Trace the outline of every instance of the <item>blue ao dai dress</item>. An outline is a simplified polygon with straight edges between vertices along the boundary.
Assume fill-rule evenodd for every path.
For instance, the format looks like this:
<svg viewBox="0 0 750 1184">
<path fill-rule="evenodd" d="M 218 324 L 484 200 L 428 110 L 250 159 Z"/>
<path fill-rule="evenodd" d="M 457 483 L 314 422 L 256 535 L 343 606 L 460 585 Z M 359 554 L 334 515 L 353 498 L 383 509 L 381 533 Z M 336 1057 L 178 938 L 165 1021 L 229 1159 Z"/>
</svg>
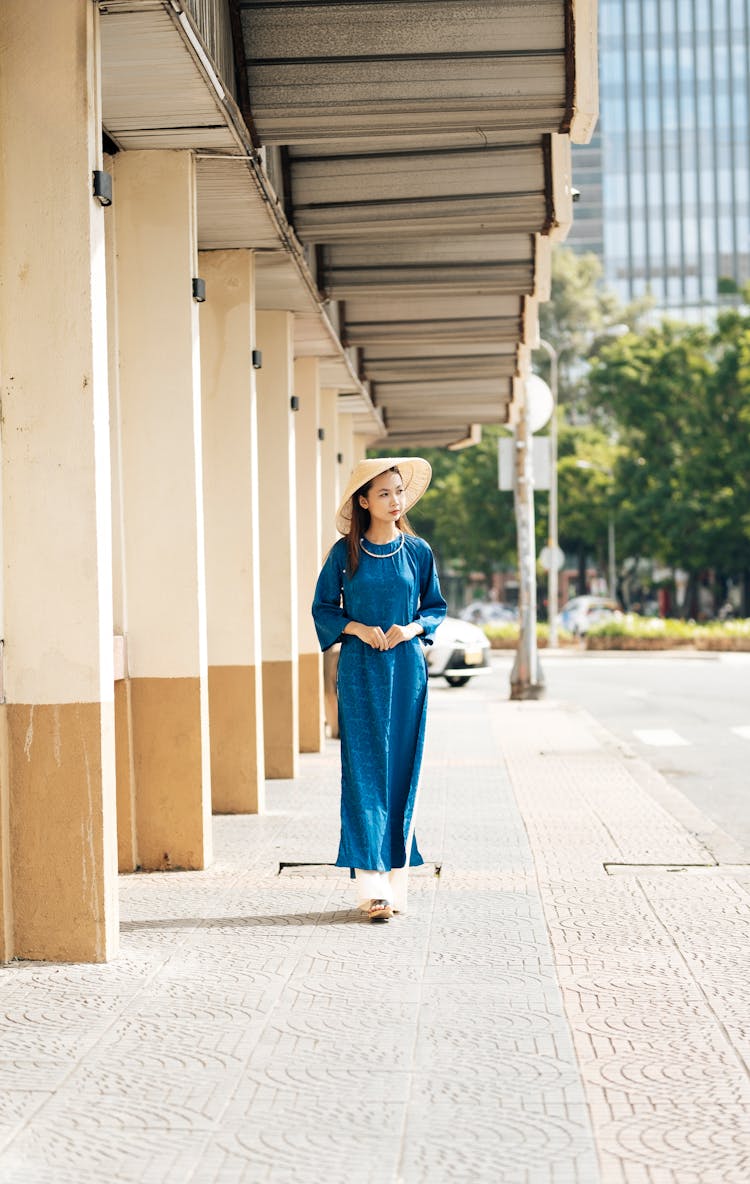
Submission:
<svg viewBox="0 0 750 1184">
<path fill-rule="evenodd" d="M 407 865 L 406 845 L 416 797 L 424 743 L 427 700 L 427 671 L 421 641 L 431 642 L 431 636 L 446 614 L 446 604 L 441 594 L 433 554 L 426 541 L 404 533 L 396 541 L 381 545 L 363 541 L 371 555 L 361 550 L 359 567 L 353 577 L 348 577 L 346 541 L 341 537 L 330 551 L 318 579 L 312 611 L 322 650 L 341 640 L 337 679 L 342 762 L 341 835 L 336 866 L 384 872 Z M 383 652 L 342 631 L 350 620 L 382 628 L 385 633 L 394 624 L 420 623 L 425 634 Z M 409 856 L 410 867 L 424 863 L 414 838 Z"/>
</svg>

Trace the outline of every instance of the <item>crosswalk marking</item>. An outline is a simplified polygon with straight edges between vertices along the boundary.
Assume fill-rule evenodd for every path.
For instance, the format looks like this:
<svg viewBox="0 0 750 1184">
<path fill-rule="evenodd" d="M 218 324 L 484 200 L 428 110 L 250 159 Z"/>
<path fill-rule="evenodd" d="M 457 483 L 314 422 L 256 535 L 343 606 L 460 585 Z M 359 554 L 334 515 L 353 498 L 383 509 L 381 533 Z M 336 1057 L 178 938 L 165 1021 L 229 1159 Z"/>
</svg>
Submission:
<svg viewBox="0 0 750 1184">
<path fill-rule="evenodd" d="M 731 728 L 731 731 L 737 735 L 745 739 L 750 740 L 750 725 L 744 725 L 740 726 L 735 726 Z"/>
<path fill-rule="evenodd" d="M 634 729 L 634 735 L 643 743 L 651 746 L 660 747 L 666 747 L 689 746 L 690 742 L 671 729 Z"/>
</svg>

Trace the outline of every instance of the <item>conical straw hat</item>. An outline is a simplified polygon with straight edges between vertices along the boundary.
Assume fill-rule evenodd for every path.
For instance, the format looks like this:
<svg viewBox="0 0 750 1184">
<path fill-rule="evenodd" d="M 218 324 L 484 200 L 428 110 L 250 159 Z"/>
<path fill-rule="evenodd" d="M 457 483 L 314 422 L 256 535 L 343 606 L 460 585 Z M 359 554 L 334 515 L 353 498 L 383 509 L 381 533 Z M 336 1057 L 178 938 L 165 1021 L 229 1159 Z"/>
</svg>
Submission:
<svg viewBox="0 0 750 1184">
<path fill-rule="evenodd" d="M 398 468 L 402 478 L 405 494 L 405 512 L 412 508 L 428 487 L 432 473 L 430 464 L 421 457 L 392 457 L 361 460 L 351 474 L 338 509 L 335 522 L 337 530 L 343 535 L 347 534 L 351 523 L 351 498 L 360 488 L 391 468 Z"/>
</svg>

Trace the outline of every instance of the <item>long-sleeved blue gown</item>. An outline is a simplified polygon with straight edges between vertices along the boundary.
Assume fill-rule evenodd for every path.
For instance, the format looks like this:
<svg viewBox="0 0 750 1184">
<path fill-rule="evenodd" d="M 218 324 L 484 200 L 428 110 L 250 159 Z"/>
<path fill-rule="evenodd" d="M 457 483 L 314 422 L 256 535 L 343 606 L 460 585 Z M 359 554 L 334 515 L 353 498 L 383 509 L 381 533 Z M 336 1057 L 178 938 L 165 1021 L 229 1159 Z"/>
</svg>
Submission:
<svg viewBox="0 0 750 1184">
<path fill-rule="evenodd" d="M 341 836 L 336 866 L 386 872 L 407 865 L 406 844 L 415 803 L 424 742 L 427 699 L 427 668 L 419 636 L 386 651 L 375 650 L 355 636 L 342 633 L 349 620 L 380 627 L 386 632 L 393 624 L 405 625 L 418 620 L 428 642 L 446 612 L 431 549 L 423 539 L 403 533 L 395 542 L 379 545 L 365 539 L 368 554 L 361 550 L 359 567 L 351 579 L 346 573 L 347 555 L 345 538 L 339 539 L 329 553 L 318 579 L 312 610 L 319 641 L 323 651 L 340 640 L 342 644 L 338 667 L 339 720 L 342 761 Z M 409 856 L 410 866 L 424 863 L 414 839 Z"/>
</svg>

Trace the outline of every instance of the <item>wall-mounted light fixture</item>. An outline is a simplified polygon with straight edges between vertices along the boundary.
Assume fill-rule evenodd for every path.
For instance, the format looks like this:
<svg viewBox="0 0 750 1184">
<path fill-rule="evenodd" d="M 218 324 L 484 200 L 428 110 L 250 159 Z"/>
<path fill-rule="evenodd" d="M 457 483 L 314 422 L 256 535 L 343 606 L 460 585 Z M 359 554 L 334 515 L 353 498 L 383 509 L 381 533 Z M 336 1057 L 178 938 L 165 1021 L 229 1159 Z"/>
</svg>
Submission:
<svg viewBox="0 0 750 1184">
<path fill-rule="evenodd" d="M 323 428 L 319 428 L 317 433 L 319 441 L 323 441 L 325 438 L 325 429 Z"/>
<path fill-rule="evenodd" d="M 251 360 L 253 369 L 258 370 L 262 368 L 262 351 L 258 349 L 253 349 L 251 352 Z"/>
<path fill-rule="evenodd" d="M 290 400 L 290 404 L 291 410 L 295 412 L 299 410 L 299 398 L 296 396 L 291 396 Z"/>
<path fill-rule="evenodd" d="M 206 302 L 206 284 L 205 280 L 199 277 L 193 277 L 192 282 L 192 295 L 194 300 L 198 303 Z"/>
<path fill-rule="evenodd" d="M 93 170 L 93 195 L 103 207 L 111 206 L 113 195 L 111 174 L 102 170 Z"/>
</svg>

